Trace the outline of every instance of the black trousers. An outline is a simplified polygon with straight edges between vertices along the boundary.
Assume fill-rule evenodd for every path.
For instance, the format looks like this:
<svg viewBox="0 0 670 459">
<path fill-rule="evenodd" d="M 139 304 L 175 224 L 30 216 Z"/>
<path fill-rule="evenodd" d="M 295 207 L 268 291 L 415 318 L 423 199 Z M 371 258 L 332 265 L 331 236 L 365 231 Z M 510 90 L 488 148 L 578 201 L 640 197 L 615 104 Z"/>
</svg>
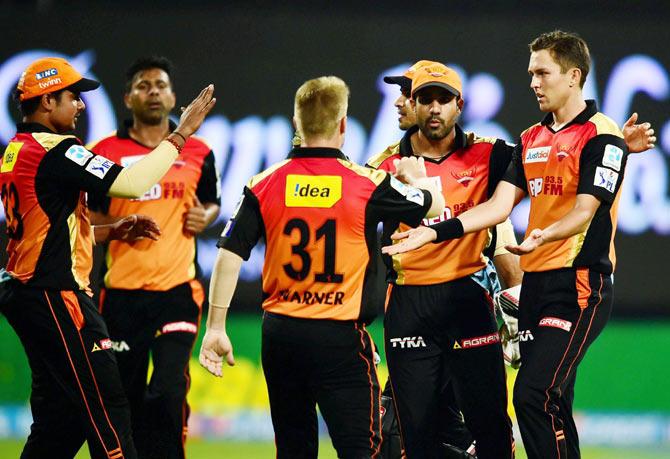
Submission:
<svg viewBox="0 0 670 459">
<path fill-rule="evenodd" d="M 572 413 L 574 390 L 577 368 L 588 348 L 601 332 L 609 318 L 612 306 L 612 285 L 610 276 L 584 269 L 566 269 L 535 273 L 525 273 L 522 285 L 519 309 L 520 348 L 522 359 L 522 364 L 515 383 L 513 400 L 524 445 L 529 459 L 580 458 L 578 435 Z"/>
<path fill-rule="evenodd" d="M 507 413 L 506 374 L 492 305 L 488 293 L 468 277 L 445 283 L 426 286 L 393 286 L 385 317 L 385 344 L 391 382 L 405 451 L 409 459 L 440 458 L 440 426 L 443 420 L 440 405 L 446 379 L 452 381 L 457 405 L 463 413 L 467 427 L 477 443 L 477 454 L 480 459 L 513 457 L 514 446 L 511 422 Z"/>
<path fill-rule="evenodd" d="M 318 458 L 317 404 L 326 424 L 339 458 L 354 459 L 378 457 L 381 439 L 380 390 L 374 362 L 374 345 L 364 326 L 358 323 L 323 320 L 299 319 L 265 312 L 263 321 L 262 334 L 262 362 L 268 389 L 278 459 L 295 459 Z"/>
<path fill-rule="evenodd" d="M 32 388 L 30 401 L 33 420 L 30 433 L 21 455 L 21 459 L 72 459 L 87 440 L 92 459 L 135 459 L 137 455 L 132 441 L 129 406 L 125 396 L 106 327 L 90 298 L 84 292 L 47 290 L 25 287 L 17 281 L 8 281 L 0 289 L 0 302 L 3 312 L 24 346 L 32 373 Z"/>
<path fill-rule="evenodd" d="M 184 443 L 186 438 L 189 409 L 186 398 L 190 383 L 189 364 L 192 349 L 197 335 L 204 293 L 200 282 L 192 281 L 165 291 L 152 291 L 107 289 L 101 295 L 101 307 L 113 344 L 124 388 L 130 403 L 133 430 L 139 458 L 144 459 L 181 459 L 185 458 Z M 150 357 L 153 365 L 153 372 L 147 385 L 147 376 Z"/>
</svg>

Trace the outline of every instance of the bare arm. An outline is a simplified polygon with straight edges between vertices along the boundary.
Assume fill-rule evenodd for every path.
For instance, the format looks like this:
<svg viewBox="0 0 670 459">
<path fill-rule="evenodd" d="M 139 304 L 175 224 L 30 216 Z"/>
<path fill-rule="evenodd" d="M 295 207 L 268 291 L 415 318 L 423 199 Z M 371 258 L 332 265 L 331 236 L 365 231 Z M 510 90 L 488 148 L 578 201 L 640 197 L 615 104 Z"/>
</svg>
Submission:
<svg viewBox="0 0 670 459">
<path fill-rule="evenodd" d="M 496 226 L 496 234 L 497 232 L 496 245 L 493 260 L 497 272 L 503 282 L 505 288 L 513 287 L 521 283 L 523 272 L 520 267 L 519 260 L 519 256 L 511 253 L 505 248 L 507 246 L 516 245 L 517 241 L 511 221 L 508 219 Z"/>
<path fill-rule="evenodd" d="M 566 239 L 581 232 L 588 226 L 600 204 L 600 200 L 593 195 L 585 194 L 578 194 L 576 200 L 575 206 L 563 217 L 554 223 L 543 229 L 536 228 L 532 230 L 530 234 L 522 244 L 505 247 L 511 252 L 520 255 L 526 254 L 533 251 L 538 247 L 548 242 Z"/>
<path fill-rule="evenodd" d="M 391 238 L 395 240 L 402 240 L 402 242 L 381 248 L 382 252 L 389 255 L 406 252 L 420 247 L 430 242 L 451 239 L 460 237 L 464 234 L 473 232 L 493 226 L 505 220 L 509 215 L 514 205 L 524 197 L 523 191 L 510 183 L 503 181 L 498 184 L 492 197 L 487 201 L 474 207 L 457 217 L 445 221 L 431 227 L 421 226 L 399 233 L 392 234 Z"/>
<path fill-rule="evenodd" d="M 232 252 L 225 249 L 219 249 L 211 278 L 209 296 L 210 307 L 207 322 L 205 335 L 201 346 L 199 360 L 202 366 L 215 376 L 222 376 L 222 364 L 224 357 L 228 365 L 234 365 L 233 347 L 226 332 L 226 321 L 227 313 L 237 282 L 242 262 L 242 258 Z"/>
<path fill-rule="evenodd" d="M 97 244 L 107 242 L 111 240 L 120 240 L 130 242 L 145 238 L 157 240 L 161 233 L 160 229 L 154 220 L 150 217 L 136 214 L 133 214 L 121 219 L 116 219 L 116 221 L 108 224 L 100 224 L 92 226 L 94 242 Z"/>
</svg>

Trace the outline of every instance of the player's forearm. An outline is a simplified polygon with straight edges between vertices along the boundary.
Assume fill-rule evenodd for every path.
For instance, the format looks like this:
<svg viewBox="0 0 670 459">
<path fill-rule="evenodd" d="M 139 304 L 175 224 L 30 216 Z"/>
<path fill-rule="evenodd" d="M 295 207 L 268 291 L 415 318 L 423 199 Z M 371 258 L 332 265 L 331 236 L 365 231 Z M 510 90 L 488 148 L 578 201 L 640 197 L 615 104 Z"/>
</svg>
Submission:
<svg viewBox="0 0 670 459">
<path fill-rule="evenodd" d="M 120 217 L 110 216 L 110 215 L 95 211 L 89 211 L 89 219 L 92 225 L 98 226 L 99 225 L 106 225 L 114 223 L 121 219 Z"/>
<path fill-rule="evenodd" d="M 432 201 L 431 206 L 426 215 L 426 217 L 431 218 L 439 215 L 443 212 L 445 204 L 444 197 L 437 187 L 434 180 L 427 178 L 422 178 L 414 181 L 411 185 L 429 192 L 432 197 Z"/>
<path fill-rule="evenodd" d="M 219 249 L 210 281 L 209 300 L 210 308 L 207 323 L 207 329 L 209 329 L 225 331 L 226 319 L 227 311 L 234 293 L 238 278 L 242 262 L 242 258 L 232 252 L 225 249 Z"/>
<path fill-rule="evenodd" d="M 595 213 L 595 209 L 583 207 L 575 207 L 567 214 L 563 218 L 543 229 L 542 238 L 543 243 L 551 242 L 559 240 L 564 240 L 584 231 L 587 228 Z"/>
<path fill-rule="evenodd" d="M 143 158 L 130 166 L 123 169 L 112 184 L 108 192 L 109 196 L 124 198 L 137 198 L 142 196 L 146 192 L 164 176 L 170 168 L 178 155 L 178 150 L 171 142 L 164 140 L 153 150 Z M 183 141 L 178 135 L 171 135 L 169 138 L 182 146 Z"/>
<path fill-rule="evenodd" d="M 92 226 L 93 238 L 95 244 L 101 244 L 107 242 L 109 238 L 112 228 L 112 224 L 103 224 L 97 225 Z"/>
<path fill-rule="evenodd" d="M 506 288 L 509 288 L 521 284 L 523 273 L 519 264 L 519 256 L 511 253 L 505 253 L 494 257 L 493 260 L 496 270 L 503 282 Z"/>
</svg>

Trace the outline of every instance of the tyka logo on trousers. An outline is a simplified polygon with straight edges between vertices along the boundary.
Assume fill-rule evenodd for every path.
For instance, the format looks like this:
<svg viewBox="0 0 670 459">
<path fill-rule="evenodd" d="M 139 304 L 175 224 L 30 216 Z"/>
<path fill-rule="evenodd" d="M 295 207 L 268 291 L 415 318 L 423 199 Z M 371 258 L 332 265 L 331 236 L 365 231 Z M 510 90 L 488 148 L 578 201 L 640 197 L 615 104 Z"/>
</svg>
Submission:
<svg viewBox="0 0 670 459">
<path fill-rule="evenodd" d="M 403 349 L 408 348 L 412 348 L 427 347 L 422 336 L 412 337 L 391 338 L 390 342 L 394 348 L 398 346 Z"/>
</svg>

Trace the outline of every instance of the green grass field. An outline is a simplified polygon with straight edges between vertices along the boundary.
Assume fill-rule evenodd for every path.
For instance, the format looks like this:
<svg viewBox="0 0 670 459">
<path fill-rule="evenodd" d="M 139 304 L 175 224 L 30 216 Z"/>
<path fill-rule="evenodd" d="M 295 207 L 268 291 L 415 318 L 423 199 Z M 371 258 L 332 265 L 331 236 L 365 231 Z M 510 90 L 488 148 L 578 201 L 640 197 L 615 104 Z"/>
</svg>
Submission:
<svg viewBox="0 0 670 459">
<path fill-rule="evenodd" d="M 221 442 L 197 440 L 192 440 L 187 443 L 187 459 L 207 459 L 224 457 L 228 459 L 252 459 L 275 458 L 274 444 L 266 442 L 245 443 L 241 442 Z M 651 450 L 644 450 L 597 448 L 582 448 L 582 459 L 663 459 L 669 457 L 669 451 Z M 0 458 L 7 459 L 18 458 L 23 444 L 21 441 L 2 440 L 0 444 Z M 319 458 L 326 459 L 336 459 L 336 454 L 329 442 L 321 442 Z M 85 448 L 77 455 L 77 459 L 84 459 L 89 457 Z M 516 459 L 527 459 L 523 451 L 518 451 Z"/>
</svg>

